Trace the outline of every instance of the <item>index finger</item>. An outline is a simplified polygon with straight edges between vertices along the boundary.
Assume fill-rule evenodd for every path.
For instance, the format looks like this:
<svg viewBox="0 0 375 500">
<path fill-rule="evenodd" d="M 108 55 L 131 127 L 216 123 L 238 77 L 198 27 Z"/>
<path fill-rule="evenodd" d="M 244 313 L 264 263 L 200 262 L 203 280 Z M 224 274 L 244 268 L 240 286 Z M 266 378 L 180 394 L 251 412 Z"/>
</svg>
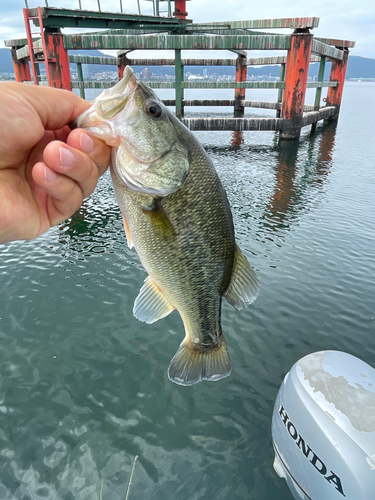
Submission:
<svg viewBox="0 0 375 500">
<path fill-rule="evenodd" d="M 38 115 L 44 128 L 48 130 L 57 130 L 63 127 L 72 121 L 92 105 L 91 104 L 70 91 L 50 87 L 27 85 L 22 83 L 10 82 L 4 82 L 2 85 L 2 90 L 19 97 L 21 95 L 34 109 Z"/>
</svg>

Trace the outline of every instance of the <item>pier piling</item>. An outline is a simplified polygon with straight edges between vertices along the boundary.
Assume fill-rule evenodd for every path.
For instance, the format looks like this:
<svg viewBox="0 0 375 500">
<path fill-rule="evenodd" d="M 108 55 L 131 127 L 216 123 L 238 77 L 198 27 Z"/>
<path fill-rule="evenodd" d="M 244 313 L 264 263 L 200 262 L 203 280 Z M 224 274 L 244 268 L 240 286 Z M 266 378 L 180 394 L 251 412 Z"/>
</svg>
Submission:
<svg viewBox="0 0 375 500">
<path fill-rule="evenodd" d="M 349 52 L 347 48 L 342 48 L 343 52 L 343 60 L 333 60 L 332 63 L 330 75 L 330 82 L 334 82 L 338 84 L 337 85 L 328 89 L 326 101 L 326 106 L 333 106 L 335 109 L 335 113 L 327 121 L 336 121 L 338 120 L 343 92 Z"/>
<path fill-rule="evenodd" d="M 235 80 L 237 82 L 245 82 L 247 78 L 247 53 L 243 54 L 238 54 L 236 61 L 236 65 Z M 245 95 L 246 89 L 244 88 L 235 89 L 235 91 L 234 117 L 238 118 L 240 117 L 244 117 L 244 111 L 245 109 L 243 103 L 245 99 Z"/>
<path fill-rule="evenodd" d="M 307 30 L 302 32 L 297 31 L 292 34 L 291 39 L 291 45 L 287 56 L 285 78 L 285 87 L 283 95 L 282 108 L 282 112 L 283 124 L 280 133 L 280 139 L 299 139 L 302 126 L 302 121 L 307 83 L 309 64 L 311 52 L 312 41 L 313 35 Z"/>
</svg>

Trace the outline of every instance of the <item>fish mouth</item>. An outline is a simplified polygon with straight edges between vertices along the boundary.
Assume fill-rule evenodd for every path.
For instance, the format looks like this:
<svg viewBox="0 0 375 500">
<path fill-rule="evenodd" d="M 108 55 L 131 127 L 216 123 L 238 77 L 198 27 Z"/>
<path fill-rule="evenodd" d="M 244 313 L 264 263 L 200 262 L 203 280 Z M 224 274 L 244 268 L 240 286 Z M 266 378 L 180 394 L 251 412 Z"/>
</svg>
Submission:
<svg viewBox="0 0 375 500">
<path fill-rule="evenodd" d="M 123 77 L 114 87 L 105 90 L 91 102 L 93 105 L 69 124 L 70 129 L 72 130 L 76 128 L 89 128 L 95 126 L 102 120 L 101 115 L 105 118 L 110 118 L 111 108 L 115 113 L 119 106 L 124 107 L 127 101 L 137 88 L 137 81 L 133 70 L 130 66 L 126 66 Z"/>
<path fill-rule="evenodd" d="M 109 89 L 104 90 L 101 94 L 92 101 L 94 103 L 100 100 L 110 98 L 114 96 L 118 97 L 117 96 L 122 93 L 125 97 L 135 90 L 137 84 L 137 80 L 134 74 L 133 70 L 130 66 L 126 66 L 123 74 L 123 78 L 115 85 Z"/>
</svg>

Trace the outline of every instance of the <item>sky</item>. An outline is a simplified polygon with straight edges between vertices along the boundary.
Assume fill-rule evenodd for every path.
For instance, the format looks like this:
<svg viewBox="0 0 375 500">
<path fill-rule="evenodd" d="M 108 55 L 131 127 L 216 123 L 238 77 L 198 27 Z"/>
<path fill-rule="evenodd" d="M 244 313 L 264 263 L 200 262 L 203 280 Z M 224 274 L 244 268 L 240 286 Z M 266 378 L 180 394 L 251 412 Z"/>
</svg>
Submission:
<svg viewBox="0 0 375 500">
<path fill-rule="evenodd" d="M 275 0 L 254 1 L 250 0 L 192 0 L 186 2 L 189 19 L 198 22 L 262 19 L 293 17 L 320 17 L 319 27 L 312 31 L 315 36 L 356 41 L 356 46 L 350 51 L 351 55 L 375 58 L 375 4 L 374 0 Z M 25 30 L 22 10 L 25 6 L 25 0 L 0 0 L 0 48 L 4 46 L 4 40 L 21 38 L 25 37 Z M 82 8 L 88 10 L 98 10 L 98 1 L 102 11 L 120 12 L 120 0 L 80 0 Z M 79 5 L 79 0 L 48 0 L 48 6 L 53 7 L 78 9 Z M 138 11 L 137 0 L 122 0 L 123 12 L 134 13 Z M 152 2 L 144 0 L 139 0 L 142 14 L 151 14 Z M 45 6 L 45 0 L 27 0 L 29 8 L 39 6 Z M 290 30 L 275 30 L 275 32 L 290 33 Z M 251 51 L 251 57 L 259 56 Z M 162 7 L 167 4 L 161 3 Z M 33 31 L 38 29 L 33 27 Z"/>
</svg>

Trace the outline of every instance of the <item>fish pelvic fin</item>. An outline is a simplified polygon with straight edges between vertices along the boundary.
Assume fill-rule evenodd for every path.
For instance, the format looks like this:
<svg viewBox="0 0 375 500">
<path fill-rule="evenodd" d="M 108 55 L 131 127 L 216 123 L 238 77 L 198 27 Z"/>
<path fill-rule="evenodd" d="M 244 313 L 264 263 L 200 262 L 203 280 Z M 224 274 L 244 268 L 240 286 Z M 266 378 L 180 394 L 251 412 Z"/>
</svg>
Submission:
<svg viewBox="0 0 375 500">
<path fill-rule="evenodd" d="M 231 364 L 224 337 L 221 337 L 219 343 L 210 347 L 197 347 L 190 341 L 185 338 L 171 362 L 168 369 L 168 376 L 171 381 L 179 385 L 190 386 L 204 380 L 213 381 L 219 380 L 230 375 L 231 371 Z"/>
<path fill-rule="evenodd" d="M 165 298 L 161 290 L 157 286 L 152 279 L 148 276 L 137 297 L 134 304 L 133 311 L 134 316 L 139 320 L 150 324 L 155 322 L 160 319 L 165 317 L 174 310 L 174 306 L 169 303 Z"/>
<path fill-rule="evenodd" d="M 236 244 L 235 251 L 235 255 L 233 269 L 230 283 L 224 295 L 224 296 L 229 303 L 237 309 L 240 310 L 255 301 L 255 300 L 259 294 L 259 286 L 257 277 L 246 258 L 241 251 L 240 249 Z"/>
<path fill-rule="evenodd" d="M 127 242 L 129 249 L 133 248 L 133 242 L 129 226 L 127 221 L 123 213 L 122 214 L 123 224 Z"/>
</svg>

